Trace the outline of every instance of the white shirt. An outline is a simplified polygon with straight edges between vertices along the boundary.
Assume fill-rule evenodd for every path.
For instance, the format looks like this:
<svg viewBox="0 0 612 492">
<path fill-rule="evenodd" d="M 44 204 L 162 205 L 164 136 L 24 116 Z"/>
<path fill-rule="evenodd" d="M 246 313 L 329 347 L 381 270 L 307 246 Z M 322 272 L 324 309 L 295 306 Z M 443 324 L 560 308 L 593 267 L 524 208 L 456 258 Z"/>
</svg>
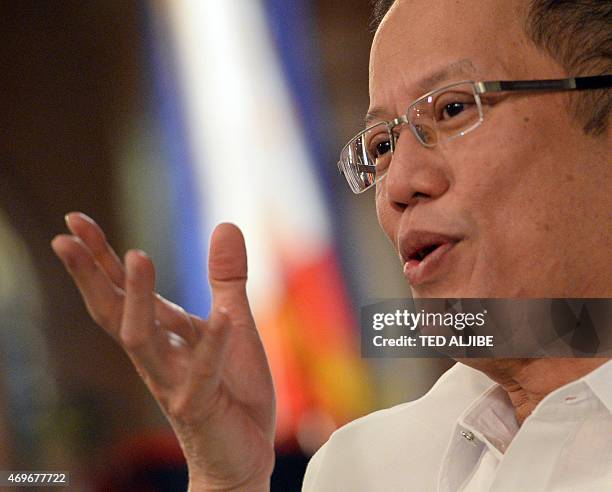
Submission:
<svg viewBox="0 0 612 492">
<path fill-rule="evenodd" d="M 459 363 L 444 374 L 427 394 L 418 400 L 373 413 L 350 423 L 337 430 L 312 458 L 307 469 L 302 490 L 306 492 L 376 491 L 501 492 L 612 492 L 612 360 L 583 377 L 548 394 L 519 428 L 516 422 L 513 408 L 502 388 L 482 373 Z"/>
</svg>

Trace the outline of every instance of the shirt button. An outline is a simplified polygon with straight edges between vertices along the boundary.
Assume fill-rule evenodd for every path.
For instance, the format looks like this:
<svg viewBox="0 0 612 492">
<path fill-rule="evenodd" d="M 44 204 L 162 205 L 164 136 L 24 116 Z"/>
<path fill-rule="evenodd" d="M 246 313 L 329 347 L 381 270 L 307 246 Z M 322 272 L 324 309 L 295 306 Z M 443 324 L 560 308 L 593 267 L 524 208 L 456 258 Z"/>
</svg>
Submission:
<svg viewBox="0 0 612 492">
<path fill-rule="evenodd" d="M 471 443 L 474 439 L 474 435 L 472 432 L 468 431 L 461 431 L 461 435 L 467 440 Z"/>
</svg>

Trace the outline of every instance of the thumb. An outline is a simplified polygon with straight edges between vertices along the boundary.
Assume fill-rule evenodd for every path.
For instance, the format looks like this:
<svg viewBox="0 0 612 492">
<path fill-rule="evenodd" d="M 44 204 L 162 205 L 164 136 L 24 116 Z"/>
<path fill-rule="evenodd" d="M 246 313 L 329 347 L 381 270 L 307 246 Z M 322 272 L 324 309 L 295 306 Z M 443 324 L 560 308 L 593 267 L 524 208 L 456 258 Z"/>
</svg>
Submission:
<svg viewBox="0 0 612 492">
<path fill-rule="evenodd" d="M 233 224 L 223 223 L 217 226 L 212 234 L 209 255 L 209 281 L 211 285 L 213 298 L 213 306 L 222 306 L 226 308 L 232 313 L 238 310 L 246 310 L 250 312 L 246 295 L 247 265 L 247 256 L 244 238 L 239 228 Z"/>
</svg>

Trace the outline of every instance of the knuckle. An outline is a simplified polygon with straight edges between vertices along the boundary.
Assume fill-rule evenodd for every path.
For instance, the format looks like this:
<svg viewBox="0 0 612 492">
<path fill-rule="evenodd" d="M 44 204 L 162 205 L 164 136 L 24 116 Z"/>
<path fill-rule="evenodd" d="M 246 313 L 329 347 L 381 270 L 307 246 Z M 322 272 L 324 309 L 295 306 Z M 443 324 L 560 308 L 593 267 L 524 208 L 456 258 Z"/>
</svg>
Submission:
<svg viewBox="0 0 612 492">
<path fill-rule="evenodd" d="M 174 399 L 172 402 L 169 402 L 167 408 L 168 416 L 174 421 L 188 426 L 194 424 L 197 420 L 194 414 L 191 402 L 188 398 L 183 397 Z"/>
<path fill-rule="evenodd" d="M 100 312 L 93 310 L 90 307 L 89 311 L 91 317 L 96 324 L 101 327 L 107 330 L 111 329 L 111 318 L 105 313 Z"/>
<path fill-rule="evenodd" d="M 90 278 L 96 275 L 98 271 L 98 266 L 95 262 L 94 258 L 89 256 L 84 256 L 83 258 L 79 258 L 76 254 L 75 256 L 76 270 L 78 270 L 81 276 L 86 278 Z"/>
<path fill-rule="evenodd" d="M 156 306 L 156 315 L 162 322 L 166 326 L 172 331 L 176 332 L 179 335 L 191 339 L 195 334 L 195 330 L 185 310 L 178 305 L 168 302 L 163 303 L 158 303 Z"/>
<path fill-rule="evenodd" d="M 140 282 L 141 284 L 140 280 L 137 276 L 131 275 L 127 275 L 125 280 L 126 284 L 126 289 L 131 291 L 134 296 L 136 296 L 139 292 Z"/>
<path fill-rule="evenodd" d="M 100 327 L 109 332 L 114 333 L 119 330 L 121 323 L 123 309 L 121 303 L 121 296 L 117 296 L 111 304 L 102 309 L 98 308 L 93 303 L 87 303 L 87 309 L 93 321 Z"/>
<path fill-rule="evenodd" d="M 164 315 L 169 323 L 173 325 L 184 324 L 185 318 L 182 313 L 170 307 L 166 307 L 165 309 L 162 309 L 160 314 Z"/>
<path fill-rule="evenodd" d="M 228 401 L 224 394 L 220 391 L 214 391 L 203 405 L 196 405 L 193 396 L 190 392 L 186 392 L 179 397 L 174 398 L 172 402 L 168 402 L 167 409 L 167 413 L 173 422 L 177 424 L 184 429 L 194 427 L 199 428 L 212 414 L 222 414 L 227 411 Z"/>
<path fill-rule="evenodd" d="M 121 344 L 129 351 L 136 350 L 144 346 L 147 340 L 145 336 L 144 336 L 136 330 L 129 330 L 121 329 L 119 335 L 119 339 Z"/>
</svg>

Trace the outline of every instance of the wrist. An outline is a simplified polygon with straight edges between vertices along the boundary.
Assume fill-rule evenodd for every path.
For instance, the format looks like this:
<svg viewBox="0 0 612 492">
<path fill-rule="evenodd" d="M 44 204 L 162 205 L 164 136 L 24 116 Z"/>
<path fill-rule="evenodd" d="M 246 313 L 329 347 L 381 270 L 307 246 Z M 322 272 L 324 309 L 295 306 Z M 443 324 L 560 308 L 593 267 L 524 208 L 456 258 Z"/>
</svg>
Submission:
<svg viewBox="0 0 612 492">
<path fill-rule="evenodd" d="M 269 479 L 264 482 L 253 482 L 245 483 L 235 486 L 226 487 L 224 486 L 211 484 L 209 480 L 200 480 L 195 477 L 190 477 L 189 481 L 188 492 L 270 492 L 270 481 Z"/>
</svg>

